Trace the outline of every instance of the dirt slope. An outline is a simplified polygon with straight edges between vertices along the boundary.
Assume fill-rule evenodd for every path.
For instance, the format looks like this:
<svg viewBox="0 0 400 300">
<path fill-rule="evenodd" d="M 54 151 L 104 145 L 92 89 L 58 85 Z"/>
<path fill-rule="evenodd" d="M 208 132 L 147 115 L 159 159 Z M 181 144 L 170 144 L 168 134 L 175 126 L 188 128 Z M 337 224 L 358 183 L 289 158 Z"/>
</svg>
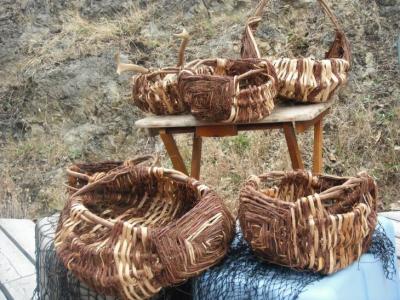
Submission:
<svg viewBox="0 0 400 300">
<path fill-rule="evenodd" d="M 165 165 L 170 164 L 158 139 L 149 137 L 131 126 L 143 114 L 129 103 L 129 75 L 116 76 L 113 54 L 120 50 L 123 59 L 148 66 L 159 66 L 175 64 L 179 42 L 171 35 L 185 27 L 193 36 L 187 52 L 187 58 L 218 56 L 238 57 L 241 31 L 246 17 L 257 2 L 248 0 L 120 1 L 64 0 L 0 0 L 0 217 L 36 217 L 60 208 L 64 198 L 64 167 L 75 160 L 86 161 L 125 158 L 144 152 L 161 151 Z M 341 92 L 331 113 L 324 126 L 326 136 L 324 152 L 326 172 L 338 174 L 354 174 L 361 170 L 366 170 L 376 177 L 381 188 L 381 195 L 387 207 L 398 200 L 400 174 L 399 93 L 399 66 L 396 44 L 399 32 L 400 0 L 336 0 L 332 5 L 351 41 L 354 55 L 352 74 L 348 87 Z M 204 144 L 203 178 L 218 189 L 233 210 L 236 206 L 237 191 L 242 181 L 252 172 L 275 169 L 290 168 L 287 151 L 280 132 L 249 134 L 223 140 L 209 139 Z M 319 58 L 324 54 L 333 36 L 328 21 L 314 1 L 307 0 L 295 1 L 273 0 L 257 35 L 263 55 L 314 55 Z M 299 139 L 307 157 L 311 152 L 312 134 L 306 134 Z M 179 140 L 185 157 L 189 157 L 191 138 L 183 135 Z"/>
</svg>

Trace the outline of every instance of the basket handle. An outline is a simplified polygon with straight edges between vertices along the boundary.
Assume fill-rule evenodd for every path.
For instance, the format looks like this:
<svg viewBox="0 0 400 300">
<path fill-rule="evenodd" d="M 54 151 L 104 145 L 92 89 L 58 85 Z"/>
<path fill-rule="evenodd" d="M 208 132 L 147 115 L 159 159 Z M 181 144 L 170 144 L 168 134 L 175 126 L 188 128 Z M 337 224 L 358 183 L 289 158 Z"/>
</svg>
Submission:
<svg viewBox="0 0 400 300">
<path fill-rule="evenodd" d="M 185 61 L 185 55 L 184 57 L 186 47 L 187 47 L 190 37 L 189 33 L 185 30 L 187 29 L 183 29 L 181 33 L 178 34 L 174 34 L 174 36 L 181 38 L 182 38 L 178 54 L 178 60 L 177 67 L 179 68 L 183 66 Z"/>
<path fill-rule="evenodd" d="M 363 175 L 363 176 L 349 178 L 346 182 L 339 186 L 335 186 L 324 191 L 319 194 L 321 201 L 330 200 L 334 199 L 340 196 L 347 191 L 356 187 L 364 184 L 368 185 L 369 179 L 370 181 L 369 177 L 367 177 Z M 376 190 L 376 185 L 374 182 L 374 187 Z"/>
<path fill-rule="evenodd" d="M 142 155 L 144 156 L 139 156 L 129 160 L 127 160 L 121 163 L 121 165 L 128 165 L 126 166 L 133 165 L 139 165 L 145 162 L 149 161 L 153 161 L 152 165 L 154 165 L 158 163 L 158 156 L 148 155 Z M 79 172 L 71 170 L 71 167 L 68 167 L 66 170 L 67 175 L 80 179 L 87 181 L 87 182 L 96 181 L 96 174 L 99 174 L 97 173 L 96 173 L 91 176 L 84 173 Z M 72 187 L 68 188 L 74 189 L 76 189 Z"/>
<path fill-rule="evenodd" d="M 200 195 L 204 195 L 209 189 L 208 187 L 202 184 L 197 180 L 179 171 L 172 169 L 167 169 L 151 166 L 148 171 L 158 177 L 168 177 L 177 182 L 184 183 L 194 186 L 198 190 Z M 86 185 L 74 193 L 71 197 L 75 197 L 79 196 L 96 189 L 99 186 L 109 183 L 117 178 L 130 172 L 136 165 L 131 165 L 121 169 L 117 170 L 114 172 L 112 171 L 108 173 L 103 177 L 93 182 Z M 115 223 L 113 221 L 107 220 L 98 216 L 90 211 L 86 209 L 81 213 L 91 222 L 98 223 L 110 229 L 112 229 Z"/>
<path fill-rule="evenodd" d="M 237 75 L 237 80 L 239 81 L 256 74 L 258 74 L 266 71 L 263 69 L 255 69 L 253 70 L 247 71 L 247 72 L 242 74 L 238 76 Z M 268 75 L 270 78 L 272 77 Z"/>
<path fill-rule="evenodd" d="M 261 58 L 261 56 L 256 42 L 254 38 L 254 34 L 257 28 L 259 23 L 262 19 L 262 16 L 264 8 L 267 4 L 269 0 L 260 0 L 257 6 L 253 15 L 248 20 L 246 24 L 245 30 L 242 37 L 242 41 L 241 54 L 242 58 Z M 336 30 L 336 36 L 330 50 L 326 54 L 326 58 L 342 58 L 346 60 L 350 63 L 351 57 L 351 52 L 349 43 L 340 25 L 338 20 L 328 4 L 326 0 L 317 0 L 323 11 L 326 16 L 328 16 Z"/>
</svg>

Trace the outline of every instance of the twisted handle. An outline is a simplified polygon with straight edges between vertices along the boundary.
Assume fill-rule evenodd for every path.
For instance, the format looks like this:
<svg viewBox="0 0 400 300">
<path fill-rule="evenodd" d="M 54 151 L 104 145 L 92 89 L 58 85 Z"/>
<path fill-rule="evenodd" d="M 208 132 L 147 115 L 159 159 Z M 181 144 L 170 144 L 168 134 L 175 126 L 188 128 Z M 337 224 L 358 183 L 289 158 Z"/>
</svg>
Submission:
<svg viewBox="0 0 400 300">
<path fill-rule="evenodd" d="M 132 166 L 139 165 L 145 162 L 152 161 L 152 165 L 158 163 L 158 156 L 148 155 L 142 155 L 144 156 L 139 156 L 132 159 L 121 162 L 120 163 L 121 166 Z M 98 178 L 99 178 L 103 176 L 100 174 L 104 174 L 104 172 L 98 172 L 91 175 L 90 175 L 80 172 L 72 170 L 72 167 L 68 167 L 66 170 L 67 175 L 89 182 L 94 182 Z"/>
<path fill-rule="evenodd" d="M 241 56 L 243 58 L 260 58 L 261 56 L 256 42 L 254 36 L 254 34 L 259 24 L 262 19 L 263 11 L 269 0 L 260 0 L 257 6 L 253 15 L 248 19 L 242 39 Z M 341 27 L 338 20 L 328 4 L 326 0 L 317 0 L 325 15 L 329 17 L 336 31 L 336 36 L 335 40 L 332 45 L 331 49 L 327 52 L 326 57 L 329 58 L 339 57 L 350 61 L 351 52 L 349 44 Z"/>
</svg>

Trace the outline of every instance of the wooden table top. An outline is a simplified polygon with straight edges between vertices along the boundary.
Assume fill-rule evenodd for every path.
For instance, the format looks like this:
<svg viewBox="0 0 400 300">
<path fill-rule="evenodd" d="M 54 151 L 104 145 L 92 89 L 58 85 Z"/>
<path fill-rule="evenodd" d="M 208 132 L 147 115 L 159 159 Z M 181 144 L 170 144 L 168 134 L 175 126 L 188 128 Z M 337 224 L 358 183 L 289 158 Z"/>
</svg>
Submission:
<svg viewBox="0 0 400 300">
<path fill-rule="evenodd" d="M 310 121 L 314 119 L 331 107 L 334 101 L 329 101 L 329 102 L 314 104 L 278 104 L 269 116 L 261 120 L 251 122 L 245 124 L 268 124 L 277 123 L 300 122 Z M 135 126 L 139 128 L 166 128 L 185 127 L 216 126 L 226 125 L 229 123 L 221 123 L 201 121 L 196 119 L 191 115 L 175 115 L 171 116 L 149 116 L 135 122 Z"/>
</svg>

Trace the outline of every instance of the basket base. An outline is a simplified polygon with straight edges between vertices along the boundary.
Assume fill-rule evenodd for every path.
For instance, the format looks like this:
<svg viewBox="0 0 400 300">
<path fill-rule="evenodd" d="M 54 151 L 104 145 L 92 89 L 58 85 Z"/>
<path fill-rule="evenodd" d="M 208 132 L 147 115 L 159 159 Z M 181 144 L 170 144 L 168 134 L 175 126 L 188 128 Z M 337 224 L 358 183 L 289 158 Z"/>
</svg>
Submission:
<svg viewBox="0 0 400 300">
<path fill-rule="evenodd" d="M 36 299 L 52 299 L 67 300 L 71 299 L 82 300 L 118 300 L 118 298 L 101 295 L 87 287 L 84 283 L 80 282 L 73 274 L 64 267 L 56 255 L 54 244 L 54 237 L 58 222 L 59 214 L 54 215 L 40 219 L 36 224 L 35 232 L 36 240 L 36 268 L 37 278 Z M 186 299 L 190 299 L 190 283 L 177 287 L 162 289 L 159 294 L 153 297 L 152 300 Z"/>
</svg>

